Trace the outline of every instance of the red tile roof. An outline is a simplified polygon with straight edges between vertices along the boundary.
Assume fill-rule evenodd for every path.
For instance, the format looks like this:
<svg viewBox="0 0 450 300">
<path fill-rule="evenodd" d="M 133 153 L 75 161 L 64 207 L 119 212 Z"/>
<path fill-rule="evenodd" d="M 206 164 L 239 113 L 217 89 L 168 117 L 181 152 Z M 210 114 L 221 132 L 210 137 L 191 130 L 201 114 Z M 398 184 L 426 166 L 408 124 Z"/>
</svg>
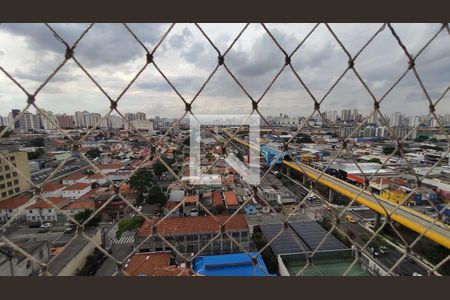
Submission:
<svg viewBox="0 0 450 300">
<path fill-rule="evenodd" d="M 123 163 L 111 163 L 109 164 L 98 164 L 96 165 L 98 168 L 102 170 L 107 169 L 119 169 L 123 167 Z"/>
<path fill-rule="evenodd" d="M 226 205 L 231 206 L 233 206 L 238 205 L 238 201 L 236 195 L 234 191 L 225 191 L 224 194 L 224 198 Z"/>
<path fill-rule="evenodd" d="M 212 194 L 212 202 L 213 206 L 219 206 L 223 205 L 223 204 L 220 191 L 213 191 Z"/>
<path fill-rule="evenodd" d="M 234 183 L 234 179 L 235 179 L 234 175 L 231 175 L 225 178 L 223 178 L 223 184 L 226 185 L 230 185 Z"/>
<path fill-rule="evenodd" d="M 40 199 L 36 202 L 36 203 L 29 206 L 25 209 L 34 209 L 38 208 L 42 209 L 51 208 L 55 208 L 51 204 L 44 200 Z M 61 197 L 47 197 L 47 199 L 58 207 L 62 207 L 60 206 L 68 199 Z"/>
<path fill-rule="evenodd" d="M 185 234 L 220 232 L 220 225 L 227 221 L 232 215 L 216 215 L 217 221 L 211 215 L 206 215 L 204 216 L 175 217 L 164 219 L 158 226 L 158 231 L 161 235 L 166 236 Z M 248 225 L 243 214 L 238 214 L 233 216 L 226 225 L 226 230 L 232 230 L 247 229 Z M 158 219 L 150 221 L 146 220 L 137 233 L 137 236 L 146 236 L 150 235 L 152 229 L 151 225 L 155 224 L 160 220 Z"/>
<path fill-rule="evenodd" d="M 77 209 L 95 209 L 95 201 L 91 200 L 80 200 L 82 201 L 77 200 L 68 204 L 68 205 L 63 208 L 64 210 Z"/>
<path fill-rule="evenodd" d="M 89 175 L 88 178 L 89 179 L 99 179 L 106 178 L 100 173 L 94 173 L 96 174 Z"/>
<path fill-rule="evenodd" d="M 0 209 L 14 209 L 19 207 L 25 204 L 29 201 L 30 201 L 33 196 L 34 195 L 24 195 L 26 196 L 16 197 L 11 198 L 1 201 L 0 202 Z"/>
<path fill-rule="evenodd" d="M 185 268 L 174 266 L 170 266 L 170 252 L 157 252 L 155 253 L 139 253 L 132 256 L 125 270 L 129 274 L 132 276 L 187 276 L 191 273 Z"/>
<path fill-rule="evenodd" d="M 46 183 L 42 188 L 42 192 L 51 192 L 56 191 L 65 187 L 64 185 L 57 183 Z"/>
<path fill-rule="evenodd" d="M 75 173 L 63 178 L 63 180 L 78 180 L 86 177 L 86 175 L 80 172 L 76 172 L 78 173 Z"/>
<path fill-rule="evenodd" d="M 86 188 L 91 186 L 91 184 L 89 183 L 76 183 L 74 184 L 69 186 L 65 188 L 65 191 L 69 191 L 84 190 Z"/>
<path fill-rule="evenodd" d="M 185 202 L 183 202 L 187 204 L 190 203 L 197 203 L 199 200 L 199 196 L 197 195 L 189 195 L 185 197 Z"/>
</svg>

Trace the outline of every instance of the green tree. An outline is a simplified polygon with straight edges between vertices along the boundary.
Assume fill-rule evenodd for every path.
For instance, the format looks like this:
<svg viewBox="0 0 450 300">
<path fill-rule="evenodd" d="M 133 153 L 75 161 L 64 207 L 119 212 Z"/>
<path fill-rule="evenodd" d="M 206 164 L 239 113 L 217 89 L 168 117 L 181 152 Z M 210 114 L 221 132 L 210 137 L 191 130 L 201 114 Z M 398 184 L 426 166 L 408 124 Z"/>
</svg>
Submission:
<svg viewBox="0 0 450 300">
<path fill-rule="evenodd" d="M 134 216 L 130 218 L 122 219 L 118 224 L 118 228 L 116 232 L 116 238 L 120 238 L 122 234 L 126 231 L 131 231 L 137 229 L 142 226 L 145 220 L 142 216 Z"/>
<path fill-rule="evenodd" d="M 40 137 L 36 137 L 38 138 L 34 138 L 29 141 L 27 145 L 30 147 L 43 147 L 45 146 L 45 142 L 44 138 Z"/>
<path fill-rule="evenodd" d="M 31 160 L 40 158 L 44 153 L 45 153 L 43 149 L 38 149 L 37 151 L 31 152 L 27 152 L 28 159 Z"/>
<path fill-rule="evenodd" d="M 74 219 L 79 223 L 81 224 L 85 222 L 91 215 L 95 211 L 92 209 L 85 209 L 85 210 L 78 213 L 74 215 Z M 85 225 L 90 226 L 98 226 L 101 220 L 101 215 L 99 214 L 97 214 Z"/>
<path fill-rule="evenodd" d="M 156 180 L 154 174 L 152 170 L 148 168 L 141 168 L 132 175 L 128 181 L 128 184 L 129 182 L 131 188 L 135 190 L 140 191 L 143 193 L 148 193 L 152 187 L 156 182 Z"/>
<path fill-rule="evenodd" d="M 167 201 L 167 197 L 163 192 L 159 186 L 153 186 L 150 190 L 147 198 L 147 202 L 151 204 L 159 204 L 162 206 L 164 206 Z"/>
<path fill-rule="evenodd" d="M 159 177 L 160 176 L 165 172 L 167 171 L 167 170 L 163 163 L 160 162 L 162 161 L 157 160 L 153 165 L 153 171 L 155 175 Z"/>
<path fill-rule="evenodd" d="M 389 155 L 394 152 L 396 148 L 393 146 L 387 146 L 383 147 L 383 152 L 385 155 Z"/>
<path fill-rule="evenodd" d="M 383 163 L 379 160 L 381 159 L 375 158 L 373 158 L 369 160 L 369 162 L 378 163 L 378 164 L 382 164 Z"/>
<path fill-rule="evenodd" d="M 88 150 L 86 153 L 86 157 L 91 158 L 89 159 L 93 159 L 96 158 L 100 156 L 101 152 L 99 149 L 95 148 L 95 149 Z"/>
</svg>

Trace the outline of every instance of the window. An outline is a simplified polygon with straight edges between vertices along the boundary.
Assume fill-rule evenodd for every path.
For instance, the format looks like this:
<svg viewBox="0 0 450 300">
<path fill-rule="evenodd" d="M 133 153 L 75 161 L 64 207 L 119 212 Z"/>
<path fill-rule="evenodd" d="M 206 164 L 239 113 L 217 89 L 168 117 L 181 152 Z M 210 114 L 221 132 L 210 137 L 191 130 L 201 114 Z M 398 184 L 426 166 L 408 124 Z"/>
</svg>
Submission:
<svg viewBox="0 0 450 300">
<path fill-rule="evenodd" d="M 12 174 L 13 177 L 17 177 L 18 173 L 14 171 Z"/>
<path fill-rule="evenodd" d="M 31 262 L 29 261 L 27 261 L 26 266 L 26 267 L 28 270 L 31 266 Z"/>
<path fill-rule="evenodd" d="M 0 184 L 0 189 L 4 189 L 5 188 L 5 184 Z"/>
<path fill-rule="evenodd" d="M 8 195 L 11 195 L 15 192 L 13 190 L 9 190 L 8 193 Z"/>
<path fill-rule="evenodd" d="M 15 156 L 11 156 L 10 159 L 10 161 L 15 161 Z"/>
<path fill-rule="evenodd" d="M 4 191 L 1 195 L 2 197 L 6 197 L 7 195 L 6 191 L 5 193 Z"/>
<path fill-rule="evenodd" d="M 10 170 L 10 168 L 7 164 L 4 168 L 5 172 L 6 171 Z"/>
<path fill-rule="evenodd" d="M 15 193 L 16 193 L 20 192 L 20 188 L 16 187 L 18 188 L 15 188 Z"/>
<path fill-rule="evenodd" d="M 242 239 L 243 239 L 248 237 L 248 233 L 245 231 L 240 233 L 242 234 L 241 235 Z"/>
<path fill-rule="evenodd" d="M 232 237 L 236 239 L 238 239 L 240 234 L 239 232 L 232 232 Z"/>
<path fill-rule="evenodd" d="M 9 173 L 8 172 L 5 176 L 7 177 L 5 178 L 11 178 L 11 174 Z"/>
<path fill-rule="evenodd" d="M 29 210 L 29 213 L 32 213 L 32 210 Z"/>
<path fill-rule="evenodd" d="M 14 179 L 14 185 L 20 184 L 18 183 L 20 182 L 16 179 L 15 181 Z"/>
<path fill-rule="evenodd" d="M 0 175 L 0 180 L 4 180 L 4 176 L 2 175 Z M 1 171 L 1 170 L 0 169 L 0 171 Z"/>
<path fill-rule="evenodd" d="M 52 209 L 48 209 L 48 212 L 51 213 L 52 211 Z"/>
<path fill-rule="evenodd" d="M 11 213 L 14 211 L 12 209 L 8 209 L 8 212 Z"/>
<path fill-rule="evenodd" d="M 12 186 L 12 182 L 7 182 L 7 187 L 11 187 Z"/>
</svg>

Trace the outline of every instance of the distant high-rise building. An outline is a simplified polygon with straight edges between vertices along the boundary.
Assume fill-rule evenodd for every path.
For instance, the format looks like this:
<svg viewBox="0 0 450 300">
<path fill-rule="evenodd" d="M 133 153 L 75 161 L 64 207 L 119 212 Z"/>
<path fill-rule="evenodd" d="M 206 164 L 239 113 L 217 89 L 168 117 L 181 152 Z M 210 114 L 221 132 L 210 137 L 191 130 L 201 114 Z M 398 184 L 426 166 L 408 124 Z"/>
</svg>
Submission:
<svg viewBox="0 0 450 300">
<path fill-rule="evenodd" d="M 358 109 L 353 109 L 352 111 L 351 120 L 356 122 L 357 120 L 358 122 Z"/>
<path fill-rule="evenodd" d="M 56 123 L 56 119 L 53 113 L 53 112 L 41 109 L 41 110 L 46 116 L 43 115 L 39 113 L 40 121 L 42 128 L 47 130 L 50 129 L 56 129 L 56 127 L 54 124 Z"/>
<path fill-rule="evenodd" d="M 136 119 L 139 120 L 146 120 L 146 114 L 142 112 L 137 112 L 136 115 Z"/>
<path fill-rule="evenodd" d="M 94 127 L 101 119 L 101 114 L 97 113 L 90 113 L 89 116 L 89 123 L 88 127 Z"/>
<path fill-rule="evenodd" d="M 12 109 L 10 118 L 10 122 L 11 122 L 19 115 L 20 111 L 19 109 Z M 20 128 L 20 124 L 19 121 L 16 121 L 13 128 L 17 129 Z"/>
<path fill-rule="evenodd" d="M 74 119 L 75 123 L 75 126 L 78 128 L 86 128 L 90 126 L 90 115 L 88 111 L 82 111 L 84 112 L 77 111 L 76 110 Z"/>
<path fill-rule="evenodd" d="M 35 115 L 29 112 L 26 112 L 22 114 L 22 115 L 19 119 L 19 128 L 23 130 L 36 130 L 41 128 L 41 124 L 40 117 L 41 116 Z"/>
<path fill-rule="evenodd" d="M 155 116 L 154 121 L 154 129 L 159 129 L 159 128 L 161 124 L 161 120 L 159 116 Z"/>
<path fill-rule="evenodd" d="M 341 110 L 341 121 L 343 121 L 348 122 L 352 120 L 352 111 L 350 109 L 346 110 L 348 109 L 345 109 Z"/>
<path fill-rule="evenodd" d="M 58 125 L 63 129 L 69 129 L 74 128 L 74 120 L 73 116 L 65 114 L 61 115 L 57 115 L 56 117 Z"/>
<path fill-rule="evenodd" d="M 120 129 L 124 128 L 124 120 L 119 116 L 111 115 L 107 117 L 108 127 L 108 129 L 114 130 L 115 129 Z"/>
<path fill-rule="evenodd" d="M 127 121 L 132 121 L 137 119 L 136 114 L 132 113 L 125 113 L 124 116 Z"/>
<path fill-rule="evenodd" d="M 390 121 L 390 125 L 391 127 L 400 126 L 401 120 L 401 116 L 400 112 L 394 112 L 391 116 Z"/>
</svg>

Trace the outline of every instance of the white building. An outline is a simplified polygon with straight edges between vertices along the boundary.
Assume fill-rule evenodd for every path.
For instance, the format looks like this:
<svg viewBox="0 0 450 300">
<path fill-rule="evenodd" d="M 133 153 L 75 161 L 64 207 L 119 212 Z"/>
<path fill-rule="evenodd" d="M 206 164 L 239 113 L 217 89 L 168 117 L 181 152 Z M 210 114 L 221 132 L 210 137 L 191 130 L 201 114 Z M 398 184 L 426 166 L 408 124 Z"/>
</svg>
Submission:
<svg viewBox="0 0 450 300">
<path fill-rule="evenodd" d="M 87 193 L 91 190 L 91 185 L 92 184 L 79 182 L 74 184 L 67 187 L 63 190 L 63 197 L 73 199 L 77 199 Z"/>
<path fill-rule="evenodd" d="M 42 200 L 38 200 L 36 203 L 26 207 L 26 217 L 27 221 L 32 222 L 38 222 L 36 221 L 45 222 L 55 222 L 66 218 L 52 205 L 46 201 Z M 51 197 L 47 199 L 60 209 L 66 205 L 69 200 L 61 197 Z"/>
</svg>

